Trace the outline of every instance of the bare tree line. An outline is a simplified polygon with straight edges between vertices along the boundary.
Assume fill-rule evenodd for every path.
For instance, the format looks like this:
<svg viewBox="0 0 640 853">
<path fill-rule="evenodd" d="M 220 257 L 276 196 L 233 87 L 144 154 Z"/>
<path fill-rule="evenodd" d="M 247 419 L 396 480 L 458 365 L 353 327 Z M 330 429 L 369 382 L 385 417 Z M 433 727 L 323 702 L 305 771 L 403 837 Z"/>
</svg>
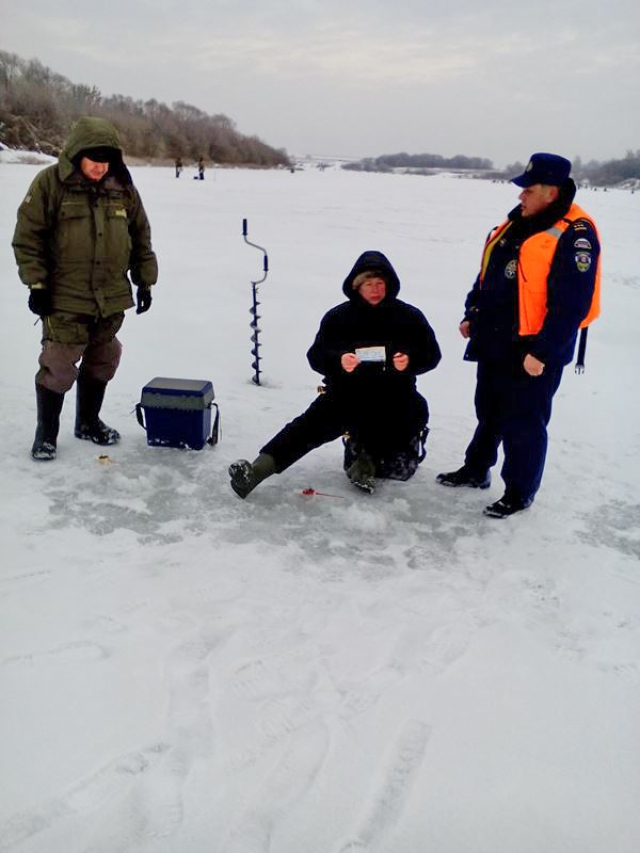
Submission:
<svg viewBox="0 0 640 853">
<path fill-rule="evenodd" d="M 344 169 L 356 171 L 390 172 L 397 170 L 418 174 L 431 174 L 437 170 L 448 169 L 456 171 L 465 171 L 491 180 L 507 180 L 524 172 L 525 164 L 518 162 L 509 165 L 503 170 L 495 170 L 492 161 L 484 158 L 459 155 L 447 158 L 440 155 L 428 154 L 409 155 L 404 153 L 383 155 L 376 158 L 368 158 L 343 165 Z M 594 160 L 584 163 L 578 155 L 573 160 L 572 176 L 580 184 L 606 187 L 627 184 L 631 186 L 640 181 L 640 149 L 636 151 L 628 150 L 624 158 L 602 162 Z"/>
<path fill-rule="evenodd" d="M 585 164 L 579 156 L 574 157 L 573 162 L 572 175 L 578 184 L 606 187 L 628 183 L 632 185 L 640 180 L 640 149 L 634 151 L 629 149 L 623 158 L 606 161 L 589 160 Z M 522 163 L 517 162 L 508 166 L 502 174 L 506 177 L 521 174 L 525 168 Z"/>
<path fill-rule="evenodd" d="M 55 155 L 59 153 L 72 123 L 84 114 L 105 117 L 117 127 L 126 153 L 130 156 L 149 159 L 171 159 L 196 160 L 200 157 L 222 164 L 270 167 L 290 164 L 286 150 L 271 147 L 255 136 L 244 136 L 237 131 L 233 121 L 224 114 L 209 115 L 196 107 L 182 101 L 176 102 L 170 107 L 154 99 L 143 101 L 117 94 L 105 98 L 95 86 L 73 83 L 63 76 L 42 65 L 37 59 L 25 60 L 14 54 L 0 51 L 0 144 Z"/>
<path fill-rule="evenodd" d="M 365 171 L 388 172 L 398 169 L 415 172 L 442 169 L 469 170 L 486 170 L 494 168 L 492 161 L 481 157 L 470 157 L 460 154 L 447 158 L 440 155 L 427 153 L 411 155 L 405 152 L 400 153 L 383 155 L 376 158 L 366 158 L 355 163 L 346 164 L 343 168 L 358 171 Z"/>
</svg>

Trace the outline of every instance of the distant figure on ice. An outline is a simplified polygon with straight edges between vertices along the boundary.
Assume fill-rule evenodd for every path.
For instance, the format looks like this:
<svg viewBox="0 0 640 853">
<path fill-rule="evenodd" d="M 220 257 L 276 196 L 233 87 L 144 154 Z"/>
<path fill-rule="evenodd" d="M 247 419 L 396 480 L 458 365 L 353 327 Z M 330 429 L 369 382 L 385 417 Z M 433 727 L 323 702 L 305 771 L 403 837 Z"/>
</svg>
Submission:
<svg viewBox="0 0 640 853">
<path fill-rule="evenodd" d="M 523 174 L 511 180 L 522 189 L 519 205 L 510 212 L 506 221 L 491 231 L 484 248 L 480 272 L 467 298 L 460 333 L 468 342 L 464 358 L 478 363 L 475 403 L 478 426 L 467 448 L 463 468 L 436 477 L 443 486 L 487 489 L 490 484 L 490 470 L 496 463 L 499 444 L 503 444 L 504 462 L 501 473 L 506 488 L 503 497 L 483 510 L 487 516 L 502 518 L 529 508 L 541 484 L 547 448 L 547 426 L 551 416 L 552 400 L 560 384 L 564 366 L 572 361 L 578 332 L 599 315 L 600 269 L 600 244 L 594 220 L 574 202 L 576 187 L 570 176 L 571 162 L 560 156 L 546 153 L 533 154 Z"/>
<path fill-rule="evenodd" d="M 200 156 L 198 163 L 198 179 L 200 180 L 204 180 L 205 166 L 204 158 Z"/>
<path fill-rule="evenodd" d="M 427 402 L 416 390 L 416 376 L 434 369 L 440 361 L 441 353 L 432 328 L 420 310 L 398 299 L 400 284 L 397 274 L 386 257 L 378 251 L 367 251 L 359 257 L 341 287 L 348 300 L 331 309 L 323 318 L 314 342 L 306 355 L 312 369 L 324 375 L 325 389 L 304 413 L 288 424 L 262 448 L 254 463 L 239 459 L 230 466 L 231 487 L 243 499 L 264 479 L 275 473 L 281 473 L 309 451 L 344 435 L 344 470 L 354 486 L 373 492 L 376 477 L 405 480 L 411 477 L 424 457 L 429 413 Z"/>
<path fill-rule="evenodd" d="M 183 166 L 182 161 L 180 157 L 177 157 L 175 161 L 175 178 L 179 178 L 183 170 Z"/>
<path fill-rule="evenodd" d="M 124 311 L 134 305 L 128 271 L 137 289 L 137 314 L 146 312 L 151 304 L 151 287 L 157 280 L 157 259 L 152 249 L 149 223 L 139 195 L 124 164 L 117 130 L 103 118 L 83 117 L 74 124 L 57 163 L 38 173 L 19 209 L 13 244 L 21 280 L 29 287 L 29 309 L 42 318 L 43 330 L 42 346 L 36 378 L 37 428 L 31 453 L 34 460 L 54 460 L 64 395 L 77 379 L 76 437 L 107 446 L 119 441 L 119 433 L 98 418 L 107 386 L 118 368 L 122 347 L 116 336 L 124 320 Z"/>
</svg>

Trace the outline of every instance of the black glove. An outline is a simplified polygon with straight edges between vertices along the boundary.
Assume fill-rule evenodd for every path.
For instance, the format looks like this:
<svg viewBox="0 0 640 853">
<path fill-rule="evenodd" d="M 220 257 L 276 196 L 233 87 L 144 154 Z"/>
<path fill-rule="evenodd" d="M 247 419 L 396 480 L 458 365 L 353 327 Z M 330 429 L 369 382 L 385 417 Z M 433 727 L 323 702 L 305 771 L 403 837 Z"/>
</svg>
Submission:
<svg viewBox="0 0 640 853">
<path fill-rule="evenodd" d="M 45 288 L 36 288 L 29 291 L 28 306 L 31 312 L 41 317 L 48 316 L 53 312 L 51 293 L 49 289 Z"/>
<path fill-rule="evenodd" d="M 136 314 L 142 314 L 150 309 L 152 302 L 152 297 L 150 288 L 142 286 L 139 286 L 137 290 L 137 299 L 136 297 L 137 305 Z"/>
</svg>

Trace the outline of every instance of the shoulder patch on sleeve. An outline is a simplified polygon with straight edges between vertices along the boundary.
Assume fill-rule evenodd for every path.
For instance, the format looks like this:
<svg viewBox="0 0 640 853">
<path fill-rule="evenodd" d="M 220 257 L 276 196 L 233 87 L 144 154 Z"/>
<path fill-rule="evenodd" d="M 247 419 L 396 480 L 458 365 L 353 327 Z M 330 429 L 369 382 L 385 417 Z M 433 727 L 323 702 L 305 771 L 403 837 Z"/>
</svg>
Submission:
<svg viewBox="0 0 640 853">
<path fill-rule="evenodd" d="M 588 252 L 578 252 L 575 256 L 575 260 L 576 266 L 579 272 L 586 272 L 590 269 L 592 261 L 592 255 Z"/>
</svg>

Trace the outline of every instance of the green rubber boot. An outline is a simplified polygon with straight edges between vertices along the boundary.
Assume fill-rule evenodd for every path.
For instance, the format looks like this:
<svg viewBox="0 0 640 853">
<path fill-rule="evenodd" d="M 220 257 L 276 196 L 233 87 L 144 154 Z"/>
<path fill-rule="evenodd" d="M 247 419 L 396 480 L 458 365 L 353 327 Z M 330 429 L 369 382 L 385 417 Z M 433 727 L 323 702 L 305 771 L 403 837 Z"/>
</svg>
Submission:
<svg viewBox="0 0 640 853">
<path fill-rule="evenodd" d="M 275 473 L 275 461 L 269 454 L 261 454 L 251 463 L 247 460 L 238 460 L 232 463 L 229 468 L 230 484 L 232 488 L 240 498 L 244 499 L 261 482 Z"/>
</svg>

